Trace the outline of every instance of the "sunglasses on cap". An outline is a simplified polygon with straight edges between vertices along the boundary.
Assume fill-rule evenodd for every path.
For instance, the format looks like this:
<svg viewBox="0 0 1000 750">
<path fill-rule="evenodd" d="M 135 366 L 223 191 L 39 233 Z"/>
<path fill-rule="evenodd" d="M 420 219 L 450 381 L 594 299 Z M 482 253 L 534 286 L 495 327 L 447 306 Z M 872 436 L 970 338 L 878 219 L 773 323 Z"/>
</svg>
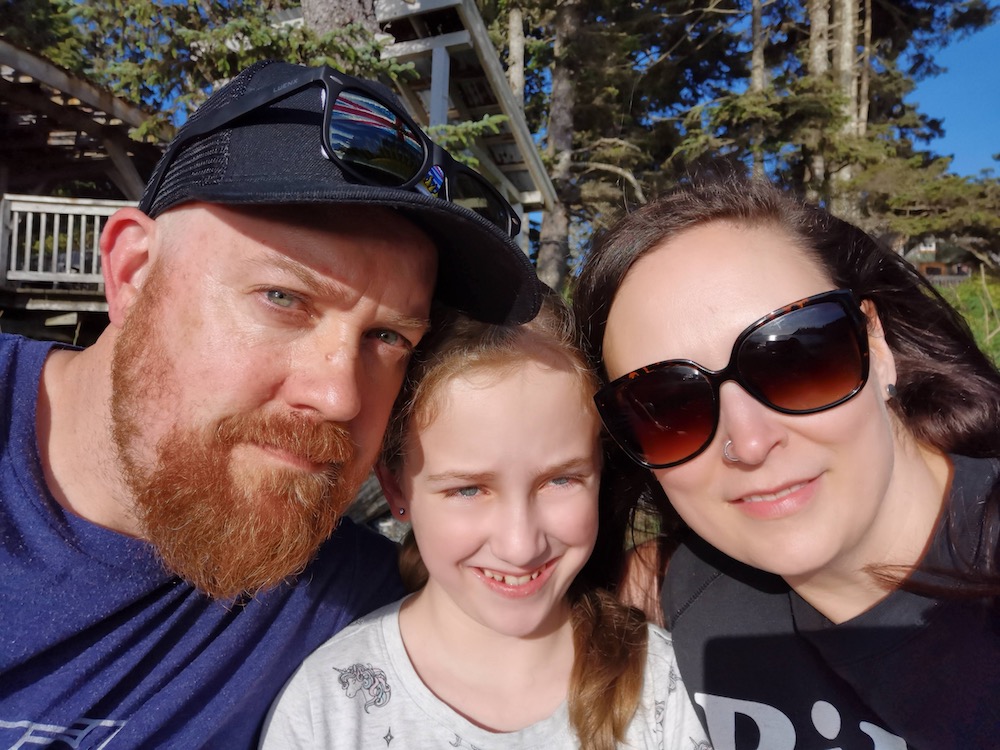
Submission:
<svg viewBox="0 0 1000 750">
<path fill-rule="evenodd" d="M 866 317 L 850 290 L 836 290 L 805 298 L 774 311 L 751 324 L 736 338 L 727 367 L 713 372 L 690 360 L 672 359 L 643 367 L 606 384 L 594 397 L 597 409 L 610 435 L 631 459 L 650 469 L 667 468 L 681 464 L 701 454 L 713 440 L 719 423 L 721 384 L 733 380 L 760 403 L 782 414 L 810 414 L 828 410 L 849 400 L 863 388 L 869 376 L 869 354 Z"/>
<path fill-rule="evenodd" d="M 303 68 L 301 74 L 272 87 L 249 92 L 221 108 L 194 119 L 169 146 L 147 195 L 156 195 L 175 156 L 182 147 L 196 138 L 223 127 L 251 112 L 286 98 L 316 83 L 321 83 L 325 90 L 323 127 L 320 135 L 325 155 L 337 164 L 351 181 L 374 186 L 416 190 L 468 208 L 495 225 L 512 238 L 520 232 L 520 219 L 510 205 L 493 186 L 475 171 L 459 163 L 444 149 L 432 141 L 405 112 L 365 82 L 324 66 L 320 68 Z"/>
</svg>

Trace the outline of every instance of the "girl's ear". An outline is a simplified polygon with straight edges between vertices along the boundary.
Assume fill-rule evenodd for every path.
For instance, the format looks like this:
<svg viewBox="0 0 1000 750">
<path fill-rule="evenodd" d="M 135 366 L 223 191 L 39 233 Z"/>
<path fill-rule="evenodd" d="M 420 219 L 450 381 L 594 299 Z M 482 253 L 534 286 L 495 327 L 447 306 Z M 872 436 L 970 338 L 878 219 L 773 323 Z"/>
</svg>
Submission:
<svg viewBox="0 0 1000 750">
<path fill-rule="evenodd" d="M 107 220 L 100 238 L 101 259 L 109 317 L 112 324 L 121 327 L 128 309 L 136 298 L 152 262 L 151 248 L 156 227 L 155 221 L 134 208 L 122 208 Z"/>
<path fill-rule="evenodd" d="M 880 319 L 875 305 L 870 299 L 864 299 L 861 304 L 862 309 L 868 319 L 868 338 L 870 353 L 870 377 L 873 376 L 882 392 L 883 399 L 888 400 L 887 386 L 895 385 L 897 376 L 894 354 L 888 345 Z"/>
<path fill-rule="evenodd" d="M 405 520 L 409 509 L 407 501 L 404 497 L 397 477 L 384 463 L 380 462 L 373 468 L 381 486 L 384 495 L 395 517 L 399 520 Z"/>
</svg>

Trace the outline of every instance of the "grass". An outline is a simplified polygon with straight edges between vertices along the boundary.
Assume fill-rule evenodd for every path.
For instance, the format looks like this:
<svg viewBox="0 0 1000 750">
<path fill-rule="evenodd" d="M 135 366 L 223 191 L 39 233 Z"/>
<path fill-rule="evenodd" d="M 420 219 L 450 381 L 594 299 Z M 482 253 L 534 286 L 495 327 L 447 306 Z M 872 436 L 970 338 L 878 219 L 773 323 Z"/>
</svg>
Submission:
<svg viewBox="0 0 1000 750">
<path fill-rule="evenodd" d="M 939 288 L 942 294 L 965 318 L 973 332 L 979 345 L 992 359 L 996 363 L 1000 364 L 1000 313 L 1000 280 L 987 276 L 982 270 L 979 275 L 954 286 Z"/>
</svg>

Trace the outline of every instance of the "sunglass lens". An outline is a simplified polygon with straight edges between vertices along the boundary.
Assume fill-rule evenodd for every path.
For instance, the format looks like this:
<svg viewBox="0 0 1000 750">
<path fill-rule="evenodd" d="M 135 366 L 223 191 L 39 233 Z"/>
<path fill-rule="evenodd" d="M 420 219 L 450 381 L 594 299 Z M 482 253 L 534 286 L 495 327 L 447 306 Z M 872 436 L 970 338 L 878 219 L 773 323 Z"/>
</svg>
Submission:
<svg viewBox="0 0 1000 750">
<path fill-rule="evenodd" d="M 405 184 L 416 176 L 424 162 L 425 151 L 417 132 L 395 112 L 380 102 L 360 92 L 345 89 L 338 96 L 333 106 L 328 131 L 329 146 L 338 159 L 372 184 L 394 187 Z"/>
<path fill-rule="evenodd" d="M 506 228 L 507 220 L 507 209 L 504 203 L 491 187 L 485 184 L 482 177 L 461 167 L 456 171 L 456 175 L 449 188 L 449 196 L 452 202 L 465 207 L 479 214 L 495 225 Z"/>
<path fill-rule="evenodd" d="M 833 302 L 813 305 L 790 312 L 765 324 L 746 339 L 737 355 L 738 367 L 746 385 L 767 403 L 780 410 L 805 413 L 824 409 L 839 403 L 858 391 L 865 381 L 865 340 L 858 335 L 857 326 L 842 306 Z"/>
<path fill-rule="evenodd" d="M 623 382 L 610 392 L 599 396 L 598 405 L 606 427 L 626 452 L 647 465 L 660 466 L 677 463 L 698 454 L 713 437 L 716 420 L 716 406 L 712 385 L 694 368 L 681 365 L 674 365 L 658 370 L 650 370 Z"/>
</svg>

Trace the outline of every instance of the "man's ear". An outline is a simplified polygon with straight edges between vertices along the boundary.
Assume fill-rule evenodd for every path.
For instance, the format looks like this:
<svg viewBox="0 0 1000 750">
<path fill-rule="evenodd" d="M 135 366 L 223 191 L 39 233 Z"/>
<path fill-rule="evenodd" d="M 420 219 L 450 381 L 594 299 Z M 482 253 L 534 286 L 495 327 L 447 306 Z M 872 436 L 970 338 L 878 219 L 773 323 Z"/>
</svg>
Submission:
<svg viewBox="0 0 1000 750">
<path fill-rule="evenodd" d="M 380 462 L 373 468 L 381 486 L 384 495 L 392 511 L 393 516 L 400 520 L 405 520 L 409 507 L 403 495 L 397 476 L 384 464 Z"/>
<path fill-rule="evenodd" d="M 886 391 L 887 385 L 895 385 L 897 377 L 894 354 L 887 343 L 875 303 L 867 299 L 861 302 L 862 309 L 868 319 L 868 338 L 870 354 L 870 373 L 875 379 L 882 392 L 883 399 L 888 400 L 889 396 Z"/>
<path fill-rule="evenodd" d="M 129 207 L 118 210 L 107 220 L 100 238 L 101 258 L 110 323 L 120 328 L 128 309 L 134 301 L 152 264 L 153 256 L 153 243 L 157 226 L 155 221 L 137 209 Z"/>
</svg>

